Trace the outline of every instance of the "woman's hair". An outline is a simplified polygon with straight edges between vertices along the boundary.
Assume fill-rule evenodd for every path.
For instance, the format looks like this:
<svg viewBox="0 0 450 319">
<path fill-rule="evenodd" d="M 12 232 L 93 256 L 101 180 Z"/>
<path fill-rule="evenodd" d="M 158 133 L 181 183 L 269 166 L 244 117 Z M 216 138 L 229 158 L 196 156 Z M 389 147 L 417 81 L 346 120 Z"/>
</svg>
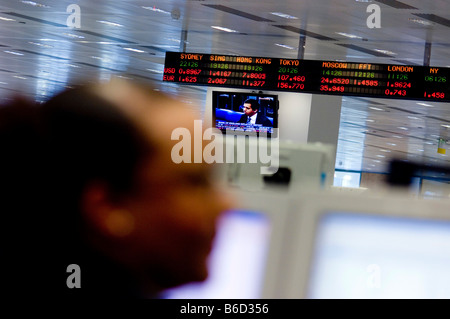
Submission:
<svg viewBox="0 0 450 319">
<path fill-rule="evenodd" d="M 39 105 L 22 98 L 15 98 L 9 103 L 0 107 L 0 262 L 4 264 L 0 270 L 2 279 L 0 285 L 11 279 L 10 285 L 19 285 L 16 277 L 9 277 L 8 272 L 23 273 L 21 284 L 25 286 L 30 275 L 36 278 L 43 275 L 37 272 L 50 273 L 53 269 L 46 261 L 45 256 L 57 254 L 66 265 L 72 251 L 77 249 L 83 227 L 80 212 L 80 199 L 86 186 L 92 182 L 100 182 L 106 185 L 111 195 L 120 196 L 132 191 L 137 169 L 141 160 L 150 153 L 149 144 L 133 122 L 122 113 L 119 108 L 101 97 L 93 89 L 81 86 L 58 94 L 45 103 Z M 42 278 L 41 284 L 49 284 L 48 279 Z M 8 263 L 4 263 L 4 258 L 8 258 Z"/>
</svg>

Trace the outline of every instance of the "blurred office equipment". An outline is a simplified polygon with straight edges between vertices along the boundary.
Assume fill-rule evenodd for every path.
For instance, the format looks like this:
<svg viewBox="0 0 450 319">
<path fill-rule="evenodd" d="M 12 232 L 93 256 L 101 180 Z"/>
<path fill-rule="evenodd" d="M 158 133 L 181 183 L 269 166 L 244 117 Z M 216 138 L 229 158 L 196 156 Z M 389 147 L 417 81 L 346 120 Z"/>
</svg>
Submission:
<svg viewBox="0 0 450 319">
<path fill-rule="evenodd" d="M 263 163 L 258 157 L 255 162 L 249 158 L 248 153 L 252 151 L 260 153 L 261 144 L 261 139 L 237 137 L 235 140 L 225 140 L 224 145 L 224 149 L 232 149 L 232 159 L 223 165 L 223 177 L 226 181 L 227 185 L 237 188 L 258 190 L 276 188 L 282 188 L 291 190 L 298 189 L 317 189 L 330 187 L 333 182 L 334 171 L 335 147 L 331 145 L 320 143 L 298 143 L 287 141 L 278 141 L 277 147 L 271 147 L 272 140 L 268 140 L 264 141 L 268 146 L 269 153 L 274 160 L 270 163 Z M 270 165 L 276 166 L 276 172 L 269 174 L 261 174 L 261 167 L 267 167 Z M 243 152 L 247 155 L 243 161 L 241 154 Z"/>
<path fill-rule="evenodd" d="M 395 159 L 390 162 L 388 175 L 387 176 L 387 183 L 391 186 L 402 187 L 411 189 L 415 188 L 418 195 L 424 198 L 450 198 L 450 166 L 423 164 L 423 163 L 404 161 L 397 159 Z"/>
<path fill-rule="evenodd" d="M 290 204 L 286 195 L 263 192 L 242 191 L 230 193 L 239 203 L 235 209 L 225 214 L 219 222 L 218 231 L 209 262 L 209 277 L 205 282 L 190 284 L 167 291 L 163 297 L 169 299 L 220 299 L 224 298 L 253 299 L 276 296 L 281 264 L 284 262 L 281 256 L 283 246 L 285 242 L 284 238 L 287 214 L 290 209 Z"/>
<path fill-rule="evenodd" d="M 393 186 L 410 186 L 414 177 L 432 177 L 432 173 L 436 173 L 440 174 L 440 179 L 450 181 L 450 166 L 445 166 L 429 165 L 418 163 L 404 161 L 397 159 L 395 159 L 390 162 L 388 176 L 388 183 Z"/>
<path fill-rule="evenodd" d="M 222 217 L 210 261 L 210 276 L 206 282 L 187 285 L 168 291 L 164 297 L 177 299 L 218 298 L 235 298 L 250 299 L 254 298 L 291 299 L 303 298 L 320 299 L 381 299 L 450 298 L 450 206 L 450 200 L 428 200 L 410 196 L 407 192 L 388 188 L 384 192 L 352 193 L 324 190 L 296 193 L 263 190 L 259 192 L 237 189 L 229 192 L 240 199 L 237 208 Z"/>
<path fill-rule="evenodd" d="M 282 298 L 350 298 L 354 299 L 373 298 L 450 298 L 450 200 L 429 200 L 413 198 L 402 191 L 389 189 L 379 193 L 348 194 L 332 192 L 320 192 L 303 196 L 297 201 L 296 208 L 289 217 L 289 241 L 283 253 L 287 259 L 280 289 Z"/>
</svg>

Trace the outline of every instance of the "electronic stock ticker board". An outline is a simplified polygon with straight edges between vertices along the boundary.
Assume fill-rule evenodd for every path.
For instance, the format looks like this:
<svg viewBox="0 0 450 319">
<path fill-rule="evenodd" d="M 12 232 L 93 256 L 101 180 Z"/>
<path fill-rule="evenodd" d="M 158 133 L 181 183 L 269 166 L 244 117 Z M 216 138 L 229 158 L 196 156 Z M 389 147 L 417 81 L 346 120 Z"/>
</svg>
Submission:
<svg viewBox="0 0 450 319">
<path fill-rule="evenodd" d="M 199 85 L 245 88 L 255 90 L 286 91 L 290 92 L 341 95 L 351 95 L 369 97 L 410 99 L 443 102 L 450 101 L 450 68 L 400 65 L 327 61 L 237 56 L 194 53 L 166 52 L 163 81 Z"/>
</svg>

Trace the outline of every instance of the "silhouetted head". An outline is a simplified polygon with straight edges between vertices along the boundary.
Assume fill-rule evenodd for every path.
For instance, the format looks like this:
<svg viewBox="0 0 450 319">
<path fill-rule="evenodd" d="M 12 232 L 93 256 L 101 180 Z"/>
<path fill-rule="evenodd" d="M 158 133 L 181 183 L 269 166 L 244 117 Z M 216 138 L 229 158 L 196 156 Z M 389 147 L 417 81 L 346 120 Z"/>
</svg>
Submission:
<svg viewBox="0 0 450 319">
<path fill-rule="evenodd" d="M 45 284 L 51 293 L 50 286 L 66 289 L 67 265 L 78 264 L 81 268 L 81 290 L 112 294 L 120 279 L 134 293 L 145 294 L 192 281 L 201 281 L 207 277 L 206 261 L 214 238 L 216 219 L 228 206 L 211 179 L 211 166 L 205 163 L 185 163 L 175 164 L 171 157 L 172 147 L 177 143 L 171 139 L 173 129 L 184 127 L 193 133 L 195 114 L 181 103 L 147 87 L 120 81 L 113 81 L 106 84 L 79 87 L 61 92 L 42 105 L 35 105 L 18 98 L 9 105 L 0 108 L 0 145 L 3 155 L 0 159 L 0 206 L 7 230 L 1 234 L 1 253 L 18 259 L 5 267 L 15 272 L 26 272 L 30 268 L 44 273 L 44 278 L 26 276 L 11 285 L 26 285 L 28 280 L 36 280 L 37 285 Z M 110 278 L 116 274 L 124 274 L 123 278 Z"/>
</svg>

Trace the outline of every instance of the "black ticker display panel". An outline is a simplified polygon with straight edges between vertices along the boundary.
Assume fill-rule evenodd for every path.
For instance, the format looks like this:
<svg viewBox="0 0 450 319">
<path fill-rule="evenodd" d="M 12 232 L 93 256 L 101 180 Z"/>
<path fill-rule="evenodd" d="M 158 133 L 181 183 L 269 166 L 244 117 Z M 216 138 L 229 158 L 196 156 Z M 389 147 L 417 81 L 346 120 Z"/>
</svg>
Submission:
<svg viewBox="0 0 450 319">
<path fill-rule="evenodd" d="M 167 52 L 165 62 L 163 81 L 200 85 L 243 88 L 255 90 L 287 91 L 291 92 L 342 95 L 351 95 L 369 97 L 395 98 L 434 101 L 443 102 L 450 101 L 450 68 L 383 64 L 327 61 L 238 56 L 192 53 Z"/>
</svg>

